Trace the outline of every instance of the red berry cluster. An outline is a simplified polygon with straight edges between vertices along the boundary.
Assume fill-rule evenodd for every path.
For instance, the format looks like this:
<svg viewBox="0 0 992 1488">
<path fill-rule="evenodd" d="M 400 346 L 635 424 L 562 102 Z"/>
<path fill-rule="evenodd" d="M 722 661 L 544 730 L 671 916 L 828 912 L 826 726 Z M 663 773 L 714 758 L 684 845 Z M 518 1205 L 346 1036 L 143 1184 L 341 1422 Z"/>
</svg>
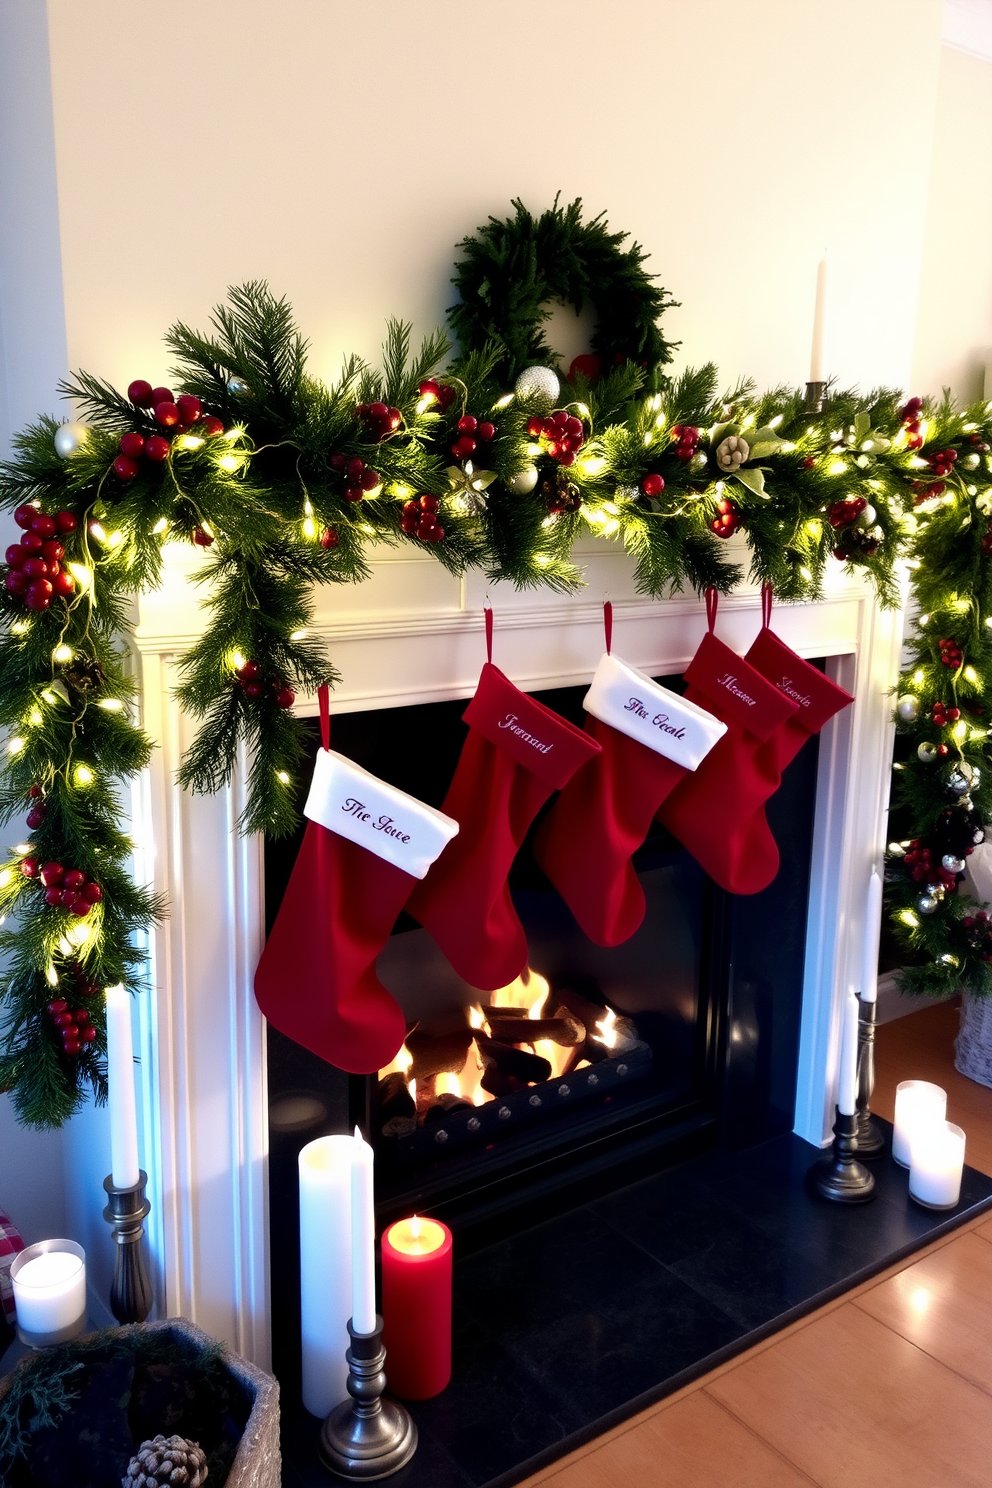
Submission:
<svg viewBox="0 0 992 1488">
<path fill-rule="evenodd" d="M 992 922 L 987 912 L 979 911 L 976 915 L 963 917 L 962 926 L 966 933 L 969 945 L 980 953 L 982 961 L 992 962 Z"/>
<path fill-rule="evenodd" d="M 22 505 L 14 511 L 14 521 L 24 530 L 20 544 L 8 546 L 5 554 L 8 570 L 4 579 L 6 592 L 20 599 L 29 610 L 42 611 L 49 608 L 53 596 L 67 596 L 73 592 L 75 585 L 71 574 L 62 567 L 64 548 L 59 538 L 75 530 L 78 521 L 71 512 L 61 511 L 50 517 L 29 505 Z"/>
<path fill-rule="evenodd" d="M 641 480 L 641 489 L 645 496 L 652 498 L 659 496 L 663 491 L 665 487 L 665 483 L 663 477 L 657 473 L 650 473 Z"/>
<path fill-rule="evenodd" d="M 739 510 L 731 500 L 724 498 L 717 501 L 716 506 L 716 515 L 709 523 L 710 529 L 718 536 L 722 538 L 728 538 L 741 527 L 743 518 Z"/>
<path fill-rule="evenodd" d="M 453 386 L 439 383 L 433 379 L 426 379 L 419 384 L 419 394 L 421 399 L 429 399 L 437 403 L 441 412 L 446 412 L 457 397 L 457 389 Z"/>
<path fill-rule="evenodd" d="M 146 381 L 138 380 L 129 384 L 128 397 L 137 408 L 151 408 L 156 422 L 163 428 L 185 430 L 196 424 L 203 437 L 213 437 L 223 432 L 223 422 L 214 415 L 203 415 L 201 401 L 193 395 L 182 395 L 175 399 L 168 388 L 153 388 Z M 113 462 L 113 471 L 121 480 L 133 480 L 140 472 L 142 458 L 158 465 L 167 459 L 171 448 L 169 440 L 160 434 L 144 435 L 136 431 L 127 431 L 120 438 L 120 453 Z"/>
<path fill-rule="evenodd" d="M 333 550 L 340 544 L 340 538 L 338 533 L 334 528 L 327 527 L 321 532 L 319 540 L 321 546 L 326 550 Z"/>
<path fill-rule="evenodd" d="M 62 864 L 52 861 L 41 866 L 37 857 L 27 856 L 21 860 L 21 870 L 24 876 L 30 879 L 40 879 L 45 888 L 45 900 L 50 906 L 63 908 L 80 917 L 87 916 L 94 905 L 103 899 L 103 891 L 99 885 L 89 880 L 87 875 L 79 869 L 66 869 Z"/>
<path fill-rule="evenodd" d="M 363 423 L 365 437 L 371 441 L 381 441 L 387 438 L 398 429 L 402 423 L 402 415 L 399 409 L 379 402 L 368 404 L 358 404 L 353 410 L 353 417 Z"/>
<path fill-rule="evenodd" d="M 953 447 L 933 453 L 927 457 L 927 461 L 937 477 L 942 478 L 950 474 L 957 459 L 957 452 Z"/>
<path fill-rule="evenodd" d="M 870 529 L 854 526 L 847 526 L 833 550 L 833 556 L 840 561 L 852 561 L 871 556 L 878 550 L 880 543 L 877 528 Z"/>
<path fill-rule="evenodd" d="M 938 643 L 942 665 L 956 669 L 961 665 L 963 657 L 961 649 L 953 639 L 941 638 Z"/>
<path fill-rule="evenodd" d="M 923 442 L 920 430 L 920 416 L 923 405 L 922 398 L 914 397 L 909 399 L 900 411 L 899 416 L 907 431 L 907 446 L 911 449 L 917 449 L 921 447 Z"/>
<path fill-rule="evenodd" d="M 957 721 L 960 717 L 960 710 L 956 707 L 948 707 L 943 703 L 938 701 L 933 704 L 931 717 L 935 725 L 942 728 Z"/>
<path fill-rule="evenodd" d="M 83 1050 L 84 1046 L 93 1042 L 98 1037 L 89 1012 L 85 1005 L 70 1011 L 69 1003 L 63 999 L 57 999 L 47 1004 L 47 1010 L 55 1026 L 60 1032 L 64 1053 L 71 1056 L 78 1056 Z M 95 993 L 97 989 L 95 983 L 88 983 L 88 987 Z"/>
<path fill-rule="evenodd" d="M 943 868 L 942 864 L 936 862 L 932 850 L 922 845 L 921 839 L 913 839 L 903 861 L 909 869 L 914 882 L 938 884 L 948 892 L 952 892 L 956 889 L 959 876 Z"/>
<path fill-rule="evenodd" d="M 849 496 L 830 504 L 827 509 L 828 521 L 833 529 L 840 530 L 854 523 L 857 519 L 867 509 L 867 501 L 863 498 Z"/>
<path fill-rule="evenodd" d="M 672 437 L 675 442 L 675 453 L 678 459 L 687 462 L 696 454 L 700 440 L 700 431 L 697 427 L 691 426 L 674 425 L 671 432 Z"/>
<path fill-rule="evenodd" d="M 269 689 L 274 693 L 277 706 L 281 709 L 289 709 L 295 703 L 295 692 L 282 679 L 276 678 L 267 685 L 262 681 L 261 667 L 253 661 L 248 660 L 236 672 L 237 683 L 243 690 L 246 696 L 253 701 L 259 701 Z"/>
<path fill-rule="evenodd" d="M 349 457 L 340 452 L 332 454 L 329 461 L 331 468 L 342 473 L 346 481 L 345 494 L 346 499 L 354 503 L 361 502 L 366 495 L 381 485 L 382 479 L 380 474 L 366 465 L 365 461 L 356 456 Z"/>
<path fill-rule="evenodd" d="M 488 443 L 492 441 L 496 432 L 494 424 L 487 420 L 479 421 L 474 415 L 466 414 L 458 420 L 456 437 L 450 449 L 457 460 L 469 459 L 476 451 L 478 443 Z"/>
<path fill-rule="evenodd" d="M 33 803 L 26 818 L 26 824 L 31 831 L 40 827 L 45 819 L 46 809 L 42 788 L 36 784 L 30 787 L 28 794 L 30 799 Z"/>
<path fill-rule="evenodd" d="M 439 502 L 436 496 L 425 494 L 416 499 L 406 502 L 403 507 L 400 522 L 401 529 L 407 536 L 415 536 L 422 541 L 430 543 L 440 542 L 445 537 L 445 529 L 439 524 L 437 516 Z"/>
<path fill-rule="evenodd" d="M 545 442 L 546 451 L 560 466 L 569 466 L 574 463 L 577 452 L 585 442 L 585 433 L 582 420 L 576 416 L 568 414 L 567 409 L 555 410 L 547 416 L 533 415 L 528 422 L 528 434 L 533 438 L 542 438 Z"/>
<path fill-rule="evenodd" d="M 203 548 L 207 548 L 212 545 L 215 539 L 213 535 L 203 527 L 198 525 L 194 530 L 192 536 L 192 543 Z"/>
</svg>

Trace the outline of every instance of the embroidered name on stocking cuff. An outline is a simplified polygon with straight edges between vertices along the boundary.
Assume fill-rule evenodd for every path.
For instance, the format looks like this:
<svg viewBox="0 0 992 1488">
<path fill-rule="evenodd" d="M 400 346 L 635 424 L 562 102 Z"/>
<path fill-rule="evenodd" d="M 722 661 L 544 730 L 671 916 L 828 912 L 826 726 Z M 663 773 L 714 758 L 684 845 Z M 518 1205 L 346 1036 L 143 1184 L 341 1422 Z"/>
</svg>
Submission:
<svg viewBox="0 0 992 1488">
<path fill-rule="evenodd" d="M 363 770 L 351 760 L 332 751 L 319 750 L 312 783 L 304 811 L 308 819 L 353 842 L 418 879 L 423 879 L 433 862 L 459 830 L 459 822 Z"/>
<path fill-rule="evenodd" d="M 739 724 L 750 734 L 763 742 L 788 718 L 798 711 L 798 703 L 779 690 L 744 659 L 711 634 L 706 634 L 684 675 L 686 682 L 709 698 L 725 717 Z"/>
<path fill-rule="evenodd" d="M 747 660 L 782 692 L 798 704 L 796 719 L 810 734 L 818 733 L 830 718 L 854 701 L 852 696 L 807 662 L 800 658 L 769 629 L 763 628 L 747 653 Z"/>
<path fill-rule="evenodd" d="M 603 654 L 584 703 L 586 711 L 599 720 L 688 770 L 694 770 L 727 730 L 727 725 L 699 706 L 667 689 L 611 654 Z"/>
<path fill-rule="evenodd" d="M 601 751 L 599 744 L 587 734 L 516 687 L 490 662 L 483 667 L 477 691 L 462 717 L 466 723 L 553 789 L 562 789 L 578 768 Z"/>
</svg>

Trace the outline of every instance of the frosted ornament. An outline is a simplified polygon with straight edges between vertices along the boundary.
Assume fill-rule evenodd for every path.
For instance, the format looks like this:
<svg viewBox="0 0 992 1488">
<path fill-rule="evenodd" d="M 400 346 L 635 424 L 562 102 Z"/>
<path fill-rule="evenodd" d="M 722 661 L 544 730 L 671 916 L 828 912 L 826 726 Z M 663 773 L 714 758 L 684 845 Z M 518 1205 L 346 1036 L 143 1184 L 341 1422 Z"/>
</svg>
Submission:
<svg viewBox="0 0 992 1488">
<path fill-rule="evenodd" d="M 560 389 L 559 377 L 548 367 L 535 366 L 525 369 L 518 377 L 515 384 L 515 395 L 523 401 L 538 402 L 550 408 L 558 400 Z"/>
<path fill-rule="evenodd" d="M 896 708 L 897 715 L 903 723 L 913 723 L 918 719 L 920 712 L 920 699 L 912 694 L 904 694 L 897 699 Z"/>
</svg>

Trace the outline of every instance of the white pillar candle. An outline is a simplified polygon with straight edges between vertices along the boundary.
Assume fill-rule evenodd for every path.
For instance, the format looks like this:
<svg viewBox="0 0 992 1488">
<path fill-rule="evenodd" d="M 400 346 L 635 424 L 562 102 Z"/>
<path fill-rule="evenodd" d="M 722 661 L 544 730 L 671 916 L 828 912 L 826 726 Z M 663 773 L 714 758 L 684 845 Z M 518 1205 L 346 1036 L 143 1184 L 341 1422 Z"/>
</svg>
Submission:
<svg viewBox="0 0 992 1488">
<path fill-rule="evenodd" d="M 952 1122 L 943 1121 L 936 1125 L 919 1128 L 913 1133 L 909 1185 L 910 1196 L 920 1204 L 930 1208 L 947 1209 L 955 1207 L 959 1202 L 965 1151 L 965 1132 Z"/>
<path fill-rule="evenodd" d="M 338 1404 L 348 1399 L 346 1351 L 349 1345 L 347 1326 L 352 1307 L 351 1174 L 354 1143 L 348 1135 L 329 1135 L 306 1144 L 299 1152 L 301 1297 L 302 1393 L 304 1407 L 312 1414 L 323 1419 Z"/>
<path fill-rule="evenodd" d="M 895 1161 L 905 1167 L 909 1167 L 911 1162 L 911 1147 L 915 1131 L 921 1126 L 925 1128 L 934 1128 L 946 1119 L 947 1093 L 940 1087 L 930 1082 L 915 1080 L 899 1082 L 896 1089 L 892 1154 Z"/>
<path fill-rule="evenodd" d="M 853 991 L 848 991 L 842 1010 L 842 1016 L 837 1105 L 841 1114 L 850 1116 L 856 1113 L 858 1081 L 858 1028 L 859 1008 L 858 999 Z"/>
<path fill-rule="evenodd" d="M 877 871 L 873 869 L 869 882 L 866 905 L 860 990 L 861 999 L 866 1002 L 875 1002 L 877 998 L 877 974 L 883 898 L 882 881 Z"/>
<path fill-rule="evenodd" d="M 355 1332 L 368 1334 L 374 1331 L 376 1323 L 375 1288 L 373 1151 L 356 1126 L 354 1136 L 354 1151 L 352 1171 L 352 1320 Z"/>
<path fill-rule="evenodd" d="M 140 1176 L 135 1099 L 133 1046 L 132 1036 L 130 996 L 125 987 L 120 984 L 106 988 L 107 1064 L 108 1093 L 111 1127 L 111 1170 L 114 1187 L 123 1189 L 137 1186 Z"/>
<path fill-rule="evenodd" d="M 826 332 L 829 280 L 828 261 L 826 255 L 819 263 L 817 273 L 809 381 L 814 382 L 825 382 Z"/>
<path fill-rule="evenodd" d="M 82 1247 L 69 1240 L 49 1240 L 26 1247 L 13 1260 L 10 1269 L 18 1327 L 25 1342 L 39 1347 L 67 1341 L 82 1331 L 86 1313 L 86 1286 L 85 1257 Z"/>
</svg>

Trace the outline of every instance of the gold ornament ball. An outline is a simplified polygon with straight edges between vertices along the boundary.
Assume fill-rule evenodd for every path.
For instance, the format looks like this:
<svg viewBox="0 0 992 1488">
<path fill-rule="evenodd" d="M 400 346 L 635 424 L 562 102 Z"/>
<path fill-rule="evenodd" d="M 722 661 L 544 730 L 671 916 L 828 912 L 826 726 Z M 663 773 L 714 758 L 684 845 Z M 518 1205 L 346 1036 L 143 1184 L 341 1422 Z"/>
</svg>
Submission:
<svg viewBox="0 0 992 1488">
<path fill-rule="evenodd" d="M 920 712 L 920 699 L 913 694 L 905 694 L 898 697 L 896 705 L 896 712 L 901 722 L 912 723 L 918 719 Z"/>
<path fill-rule="evenodd" d="M 931 763 L 937 758 L 936 746 L 930 742 L 925 741 L 918 746 L 917 753 L 919 760 L 923 763 Z"/>
<path fill-rule="evenodd" d="M 537 467 L 532 464 L 528 464 L 508 478 L 507 483 L 511 491 L 519 495 L 528 494 L 534 490 L 537 483 L 539 473 Z"/>
<path fill-rule="evenodd" d="M 64 459 L 76 453 L 88 438 L 90 430 L 85 424 L 70 421 L 62 424 L 56 432 L 54 438 L 54 446 L 57 454 Z"/>
<path fill-rule="evenodd" d="M 521 401 L 539 403 L 549 408 L 554 405 L 559 396 L 560 384 L 558 377 L 550 368 L 536 366 L 525 369 L 518 377 L 515 384 L 515 394 Z"/>
</svg>

